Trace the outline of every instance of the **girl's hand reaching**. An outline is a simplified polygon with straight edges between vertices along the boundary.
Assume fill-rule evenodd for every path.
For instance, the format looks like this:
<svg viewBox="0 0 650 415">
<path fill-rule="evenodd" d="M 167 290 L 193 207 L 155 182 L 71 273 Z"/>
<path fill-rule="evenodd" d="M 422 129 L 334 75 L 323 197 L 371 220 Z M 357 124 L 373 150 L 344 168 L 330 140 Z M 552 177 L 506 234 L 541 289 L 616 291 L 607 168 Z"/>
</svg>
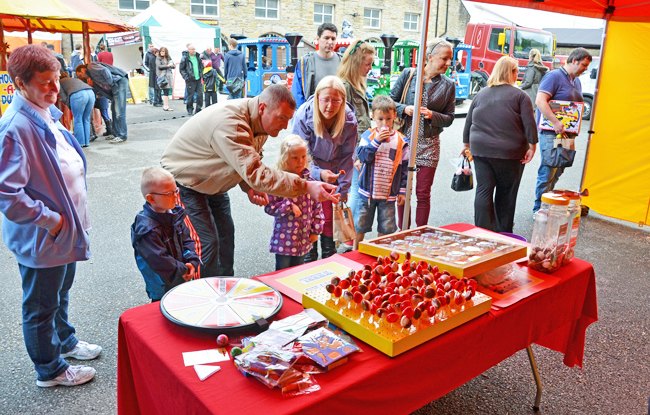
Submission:
<svg viewBox="0 0 650 415">
<path fill-rule="evenodd" d="M 292 213 L 293 213 L 295 217 L 299 217 L 303 214 L 302 213 L 300 209 L 296 204 L 292 203 L 291 205 Z"/>
</svg>

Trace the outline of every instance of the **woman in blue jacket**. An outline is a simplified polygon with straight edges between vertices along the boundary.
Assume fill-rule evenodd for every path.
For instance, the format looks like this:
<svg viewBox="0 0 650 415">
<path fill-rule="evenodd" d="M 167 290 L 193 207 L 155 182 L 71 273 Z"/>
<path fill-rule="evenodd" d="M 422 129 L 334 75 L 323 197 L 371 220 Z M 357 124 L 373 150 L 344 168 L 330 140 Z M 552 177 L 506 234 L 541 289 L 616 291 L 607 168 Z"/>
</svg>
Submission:
<svg viewBox="0 0 650 415">
<path fill-rule="evenodd" d="M 85 157 L 77 141 L 58 121 L 62 114 L 55 106 L 59 90 L 60 63 L 47 49 L 36 45 L 26 45 L 15 50 L 9 58 L 8 71 L 17 90 L 8 109 L 0 120 L 0 209 L 4 216 L 2 227 L 4 242 L 17 259 L 23 288 L 22 323 L 25 345 L 37 373 L 37 385 L 41 387 L 80 385 L 89 381 L 95 376 L 95 369 L 84 365 L 70 366 L 64 358 L 68 357 L 80 360 L 92 360 L 101 353 L 102 347 L 77 340 L 75 329 L 68 319 L 69 291 L 74 280 L 77 261 L 86 260 L 90 257 L 88 231 L 90 226 L 87 202 Z"/>
<path fill-rule="evenodd" d="M 346 90 L 341 80 L 335 76 L 326 76 L 318 83 L 314 95 L 305 102 L 296 112 L 294 116 L 293 131 L 307 141 L 312 159 L 310 170 L 312 179 L 338 185 L 337 191 L 340 195 L 340 200 L 346 203 L 352 178 L 353 158 L 357 140 L 357 122 L 353 110 L 346 102 Z M 322 202 L 323 211 L 325 219 L 324 229 L 320 238 L 321 242 L 322 258 L 326 258 L 337 252 L 333 238 L 333 212 L 331 202 Z M 310 253 L 305 256 L 305 262 L 311 262 L 318 258 L 317 242 L 315 242 Z"/>
</svg>

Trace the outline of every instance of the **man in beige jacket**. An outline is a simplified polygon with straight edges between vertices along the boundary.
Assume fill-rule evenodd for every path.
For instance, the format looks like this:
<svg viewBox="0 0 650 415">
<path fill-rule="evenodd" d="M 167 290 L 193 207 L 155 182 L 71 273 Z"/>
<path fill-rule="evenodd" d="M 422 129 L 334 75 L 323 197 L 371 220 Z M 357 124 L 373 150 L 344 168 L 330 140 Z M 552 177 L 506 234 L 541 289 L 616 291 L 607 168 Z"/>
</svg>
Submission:
<svg viewBox="0 0 650 415">
<path fill-rule="evenodd" d="M 320 201 L 327 200 L 338 202 L 338 195 L 334 193 L 336 186 L 321 182 L 304 180 L 293 174 L 268 167 L 261 162 L 262 147 L 269 136 L 277 136 L 280 131 L 285 129 L 295 110 L 295 102 L 289 90 L 281 85 L 272 85 L 265 89 L 259 97 L 227 101 L 208 107 L 190 119 L 178 130 L 165 150 L 161 159 L 161 166 L 171 172 L 178 184 L 181 199 L 192 225 L 190 229 L 196 240 L 196 250 L 202 260 L 201 277 L 234 275 L 234 228 L 227 191 L 238 185 L 248 195 L 250 202 L 260 206 L 268 203 L 267 193 L 283 197 L 293 197 L 307 193 L 313 198 Z"/>
</svg>

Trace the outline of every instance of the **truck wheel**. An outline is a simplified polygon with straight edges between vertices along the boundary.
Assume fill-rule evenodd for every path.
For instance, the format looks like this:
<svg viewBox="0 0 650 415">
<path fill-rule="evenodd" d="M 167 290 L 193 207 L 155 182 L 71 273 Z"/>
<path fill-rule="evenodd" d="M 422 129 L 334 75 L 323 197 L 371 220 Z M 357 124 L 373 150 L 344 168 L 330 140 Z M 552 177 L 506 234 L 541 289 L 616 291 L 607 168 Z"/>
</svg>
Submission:
<svg viewBox="0 0 650 415">
<path fill-rule="evenodd" d="M 487 86 L 487 82 L 485 78 L 479 73 L 473 71 L 470 81 L 470 89 L 468 98 L 473 99 L 479 91 L 483 88 Z"/>
<path fill-rule="evenodd" d="M 593 102 L 593 98 L 586 96 L 583 97 L 584 103 L 583 116 L 583 120 L 590 120 L 591 115 L 592 111 Z"/>
</svg>

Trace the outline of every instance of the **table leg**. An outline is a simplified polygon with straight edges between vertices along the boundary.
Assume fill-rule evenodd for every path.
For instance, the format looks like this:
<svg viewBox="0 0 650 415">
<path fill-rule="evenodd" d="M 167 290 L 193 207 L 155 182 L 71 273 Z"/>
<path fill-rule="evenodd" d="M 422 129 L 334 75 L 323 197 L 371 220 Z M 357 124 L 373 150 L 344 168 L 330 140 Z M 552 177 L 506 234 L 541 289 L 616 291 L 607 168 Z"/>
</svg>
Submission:
<svg viewBox="0 0 650 415">
<path fill-rule="evenodd" d="M 536 385 L 537 390 L 536 391 L 535 402 L 533 408 L 535 412 L 538 412 L 540 408 L 541 397 L 543 389 L 539 372 L 533 352 L 532 347 L 529 345 L 526 349 L 531 367 Z"/>
</svg>

